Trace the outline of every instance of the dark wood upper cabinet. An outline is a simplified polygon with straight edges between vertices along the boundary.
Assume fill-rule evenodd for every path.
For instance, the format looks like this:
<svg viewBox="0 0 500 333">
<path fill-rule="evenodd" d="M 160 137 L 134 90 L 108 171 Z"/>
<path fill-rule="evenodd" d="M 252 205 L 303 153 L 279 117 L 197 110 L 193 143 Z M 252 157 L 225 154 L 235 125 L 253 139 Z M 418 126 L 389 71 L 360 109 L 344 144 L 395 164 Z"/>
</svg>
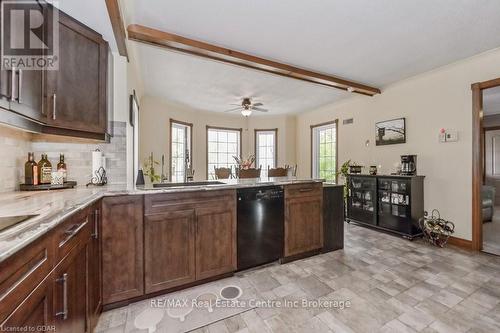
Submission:
<svg viewBox="0 0 500 333">
<path fill-rule="evenodd" d="M 195 219 L 195 209 L 174 209 L 166 213 L 151 215 L 145 217 L 145 292 L 149 293 L 189 283 L 195 281 L 195 243 L 194 239 Z"/>
<path fill-rule="evenodd" d="M 297 185 L 285 187 L 285 236 L 284 253 L 285 257 L 302 254 L 311 251 L 323 248 L 323 232 L 322 209 L 322 189 L 321 184 L 307 184 L 305 185 Z"/>
<path fill-rule="evenodd" d="M 143 237 L 143 196 L 126 195 L 126 196 L 107 197 L 103 199 L 102 206 L 102 212 L 103 216 L 102 225 L 102 247 L 103 291 L 103 303 L 108 304 L 142 295 L 144 294 Z"/>
<path fill-rule="evenodd" d="M 45 71 L 29 69 L 12 68 L 8 70 L 1 70 L 0 77 L 0 106 L 15 112 L 21 115 L 40 122 L 44 121 L 42 111 L 43 84 Z M 11 20 L 12 27 L 10 37 L 11 40 L 20 40 L 24 41 L 25 33 L 24 21 L 20 20 Z M 42 10 L 42 6 L 38 4 L 40 10 Z"/>
<path fill-rule="evenodd" d="M 11 91 L 12 79 L 12 74 L 13 72 L 9 70 L 0 69 L 0 107 L 1 107 L 8 110 L 10 109 Z"/>
<path fill-rule="evenodd" d="M 92 226 L 91 237 L 88 247 L 88 289 L 88 304 L 89 326 L 92 331 L 97 324 L 97 323 L 102 307 L 102 280 L 101 257 L 101 222 L 102 212 L 100 202 L 93 206 L 90 214 Z"/>
<path fill-rule="evenodd" d="M 55 325 L 57 333 L 85 333 L 87 329 L 86 306 L 86 282 L 87 276 L 86 271 L 87 245 L 80 242 L 56 268 L 53 273 L 53 281 L 54 297 L 52 313 L 55 317 Z"/>
<path fill-rule="evenodd" d="M 47 71 L 47 76 L 45 92 L 45 103 L 47 112 L 47 122 L 50 126 L 73 130 L 98 133 L 105 133 L 107 129 L 107 70 L 108 44 L 100 34 L 83 25 L 63 12 L 59 12 L 59 71 Z"/>
</svg>

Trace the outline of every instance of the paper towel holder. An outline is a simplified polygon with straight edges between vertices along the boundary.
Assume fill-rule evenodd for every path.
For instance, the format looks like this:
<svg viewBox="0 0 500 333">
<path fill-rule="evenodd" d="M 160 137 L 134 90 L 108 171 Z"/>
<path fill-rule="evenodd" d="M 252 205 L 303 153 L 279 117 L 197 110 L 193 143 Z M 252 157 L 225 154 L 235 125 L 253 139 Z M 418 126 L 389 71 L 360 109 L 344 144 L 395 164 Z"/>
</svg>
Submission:
<svg viewBox="0 0 500 333">
<path fill-rule="evenodd" d="M 107 177 L 105 168 L 101 165 L 97 170 L 93 171 L 90 182 L 85 185 L 87 186 L 92 185 L 99 186 L 103 186 L 107 184 Z M 95 152 L 100 152 L 100 150 L 96 148 Z"/>
</svg>

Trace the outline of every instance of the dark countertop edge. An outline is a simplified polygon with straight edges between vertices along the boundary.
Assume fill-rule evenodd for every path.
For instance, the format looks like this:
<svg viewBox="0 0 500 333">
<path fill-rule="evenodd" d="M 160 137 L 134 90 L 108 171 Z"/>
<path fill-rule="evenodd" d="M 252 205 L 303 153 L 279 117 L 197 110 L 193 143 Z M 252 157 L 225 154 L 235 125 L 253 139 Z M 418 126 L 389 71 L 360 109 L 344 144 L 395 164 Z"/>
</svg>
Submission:
<svg viewBox="0 0 500 333">
<path fill-rule="evenodd" d="M 82 199 L 81 203 L 67 209 L 63 209 L 48 216 L 42 218 L 38 223 L 40 230 L 33 233 L 33 235 L 21 241 L 18 246 L 14 245 L 9 249 L 0 254 L 0 264 L 48 233 L 69 217 L 92 205 L 96 202 L 106 197 L 110 197 L 126 195 L 146 195 L 166 193 L 187 192 L 197 192 L 219 190 L 228 190 L 232 189 L 268 186 L 287 185 L 313 183 L 324 183 L 324 181 L 316 179 L 304 180 L 293 180 L 252 184 L 228 184 L 222 185 L 194 186 L 148 189 L 140 189 L 136 188 L 129 190 L 115 190 L 102 188 L 102 192 L 90 194 L 87 198 Z M 41 227 L 42 224 L 51 224 L 46 227 Z"/>
</svg>

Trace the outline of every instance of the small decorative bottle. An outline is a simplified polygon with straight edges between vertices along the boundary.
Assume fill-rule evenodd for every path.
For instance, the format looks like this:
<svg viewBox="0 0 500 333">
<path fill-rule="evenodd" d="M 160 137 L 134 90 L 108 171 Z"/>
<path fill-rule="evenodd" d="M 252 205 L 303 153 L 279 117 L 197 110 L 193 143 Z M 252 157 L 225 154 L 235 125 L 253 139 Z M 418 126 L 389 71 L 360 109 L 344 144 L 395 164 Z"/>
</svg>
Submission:
<svg viewBox="0 0 500 333">
<path fill-rule="evenodd" d="M 47 154 L 42 154 L 42 158 L 41 159 L 38 163 L 39 181 L 40 184 L 50 184 L 51 182 L 51 178 L 52 166 L 49 160 L 48 159 Z"/>
<path fill-rule="evenodd" d="M 37 164 L 34 160 L 34 153 L 29 151 L 28 156 L 28 160 L 25 164 L 25 184 L 28 185 L 38 185 L 38 169 Z"/>
<path fill-rule="evenodd" d="M 58 164 L 57 165 L 57 170 L 58 172 L 62 172 L 63 176 L 63 181 L 66 182 L 67 182 L 67 166 L 64 159 L 64 154 L 60 154 L 60 160 Z"/>
</svg>

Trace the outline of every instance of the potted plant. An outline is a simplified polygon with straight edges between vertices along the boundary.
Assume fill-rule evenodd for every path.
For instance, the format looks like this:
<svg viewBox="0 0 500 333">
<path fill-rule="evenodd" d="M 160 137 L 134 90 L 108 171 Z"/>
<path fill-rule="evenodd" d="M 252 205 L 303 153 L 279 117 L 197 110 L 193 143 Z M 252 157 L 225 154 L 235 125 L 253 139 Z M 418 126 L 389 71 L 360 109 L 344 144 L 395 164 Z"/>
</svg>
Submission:
<svg viewBox="0 0 500 333">
<path fill-rule="evenodd" d="M 147 158 L 144 163 L 144 172 L 143 170 L 144 175 L 148 176 L 151 182 L 152 183 L 157 182 L 161 180 L 161 176 L 158 174 L 156 174 L 155 167 L 155 165 L 158 166 L 159 162 L 154 160 L 153 155 L 153 153 L 151 153 L 150 157 Z"/>
</svg>

